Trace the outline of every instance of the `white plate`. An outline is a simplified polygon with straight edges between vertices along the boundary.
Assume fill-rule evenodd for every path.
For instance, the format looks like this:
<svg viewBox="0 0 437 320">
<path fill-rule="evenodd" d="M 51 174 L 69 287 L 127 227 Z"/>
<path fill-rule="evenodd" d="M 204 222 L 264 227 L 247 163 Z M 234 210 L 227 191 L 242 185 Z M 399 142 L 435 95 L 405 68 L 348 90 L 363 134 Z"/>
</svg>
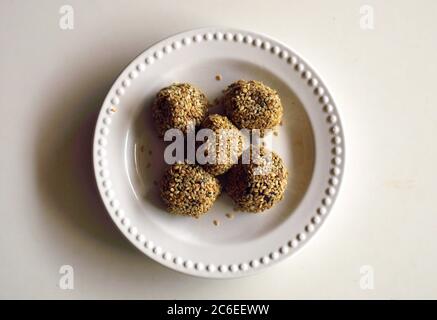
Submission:
<svg viewBox="0 0 437 320">
<path fill-rule="evenodd" d="M 344 145 L 343 132 L 336 106 L 326 87 L 311 67 L 291 49 L 277 41 L 256 33 L 231 29 L 207 28 L 182 33 L 163 40 L 142 53 L 123 71 L 111 88 L 103 104 L 96 126 L 93 150 L 94 168 L 99 191 L 109 214 L 122 233 L 142 252 L 165 266 L 192 275 L 214 278 L 231 278 L 254 273 L 290 256 L 306 243 L 323 223 L 336 198 L 342 176 L 344 163 Z M 157 138 L 150 116 L 150 104 L 159 89 L 175 82 L 187 82 L 198 86 L 212 102 L 228 84 L 239 79 L 253 79 L 262 81 L 278 91 L 284 106 L 284 124 L 280 127 L 278 136 L 273 136 L 272 148 L 281 155 L 289 170 L 290 175 L 284 200 L 263 214 L 235 213 L 235 219 L 227 219 L 224 214 L 232 212 L 232 204 L 228 196 L 222 195 L 207 215 L 199 219 L 172 215 L 166 212 L 160 200 L 154 180 L 159 181 L 165 167 L 163 159 L 164 142 Z M 214 79 L 219 73 L 222 77 L 221 82 Z M 221 225 L 215 226 L 212 220 L 219 220 Z"/>
</svg>

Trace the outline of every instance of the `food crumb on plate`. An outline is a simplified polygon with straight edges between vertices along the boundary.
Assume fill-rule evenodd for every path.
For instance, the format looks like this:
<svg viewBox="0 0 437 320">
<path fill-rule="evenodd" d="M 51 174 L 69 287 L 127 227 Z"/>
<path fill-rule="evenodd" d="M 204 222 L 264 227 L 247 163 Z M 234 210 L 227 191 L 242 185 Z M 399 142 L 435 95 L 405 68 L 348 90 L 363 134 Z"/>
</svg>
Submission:
<svg viewBox="0 0 437 320">
<path fill-rule="evenodd" d="M 213 224 L 216 226 L 219 226 L 220 224 L 219 220 L 213 220 Z"/>
<path fill-rule="evenodd" d="M 226 213 L 226 217 L 230 219 L 233 219 L 234 218 L 234 214 L 230 213 Z"/>
<path fill-rule="evenodd" d="M 222 77 L 220 74 L 217 74 L 215 77 L 216 80 L 219 81 L 223 78 Z"/>
</svg>

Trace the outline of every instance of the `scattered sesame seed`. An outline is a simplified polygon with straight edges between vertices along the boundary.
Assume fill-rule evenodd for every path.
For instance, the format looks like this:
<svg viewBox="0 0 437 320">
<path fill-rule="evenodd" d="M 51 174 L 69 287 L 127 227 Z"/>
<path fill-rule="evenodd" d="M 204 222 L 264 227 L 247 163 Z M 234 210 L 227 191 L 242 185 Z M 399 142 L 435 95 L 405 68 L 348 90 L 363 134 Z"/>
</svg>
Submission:
<svg viewBox="0 0 437 320">
<path fill-rule="evenodd" d="M 221 223 L 217 220 L 214 220 L 213 223 L 215 226 L 219 226 L 220 224 Z"/>
<path fill-rule="evenodd" d="M 111 107 L 110 111 L 111 109 L 111 112 L 115 113 L 117 110 L 118 109 L 114 106 L 112 107 Z"/>
<path fill-rule="evenodd" d="M 231 213 L 227 213 L 226 216 L 227 218 L 232 219 L 234 218 L 234 215 Z"/>
<path fill-rule="evenodd" d="M 222 77 L 220 74 L 217 74 L 215 77 L 216 80 L 219 81 L 223 78 Z"/>
</svg>

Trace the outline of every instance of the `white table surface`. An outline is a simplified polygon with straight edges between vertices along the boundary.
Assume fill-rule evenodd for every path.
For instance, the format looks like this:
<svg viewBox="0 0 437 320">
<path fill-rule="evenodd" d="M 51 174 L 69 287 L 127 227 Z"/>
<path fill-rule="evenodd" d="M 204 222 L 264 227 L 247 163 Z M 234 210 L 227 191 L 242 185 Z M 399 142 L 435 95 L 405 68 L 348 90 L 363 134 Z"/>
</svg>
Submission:
<svg viewBox="0 0 437 320">
<path fill-rule="evenodd" d="M 0 208 L 1 218 L 0 247 L 0 298 L 165 298 L 169 299 L 298 298 L 437 298 L 437 190 L 436 186 L 437 134 L 436 78 L 437 74 L 437 1 L 358 1 L 352 0 L 320 1 L 261 1 L 255 0 L 233 1 L 105 1 L 4 1 L 0 3 L 0 108 L 3 121 L 0 127 Z M 315 67 L 328 86 L 340 109 L 346 136 L 346 171 L 339 198 L 325 225 L 303 250 L 288 260 L 260 274 L 242 279 L 221 281 L 195 278 L 171 271 L 148 259 L 127 242 L 107 216 L 94 186 L 90 152 L 94 121 L 106 92 L 124 66 L 152 43 L 177 32 L 207 25 L 221 25 L 262 32 L 287 43 Z M 61 30 L 59 26 L 59 7 L 68 3 L 74 8 L 74 30 Z M 61 265 L 71 265 L 74 269 L 74 290 L 62 290 L 59 286 Z M 374 30 L 360 29 L 360 6 L 370 4 L 374 11 Z M 361 289 L 360 267 L 370 265 L 374 278 L 374 289 Z"/>
</svg>

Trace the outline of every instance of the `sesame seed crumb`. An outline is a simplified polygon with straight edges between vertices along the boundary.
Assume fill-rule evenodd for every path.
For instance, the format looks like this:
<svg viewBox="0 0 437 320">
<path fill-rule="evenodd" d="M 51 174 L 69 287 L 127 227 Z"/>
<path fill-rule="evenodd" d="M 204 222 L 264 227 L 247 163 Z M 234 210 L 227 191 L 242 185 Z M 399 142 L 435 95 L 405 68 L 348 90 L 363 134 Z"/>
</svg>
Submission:
<svg viewBox="0 0 437 320">
<path fill-rule="evenodd" d="M 213 223 L 215 226 L 219 226 L 220 223 L 219 220 L 214 220 Z"/>
<path fill-rule="evenodd" d="M 222 77 L 220 74 L 217 74 L 215 77 L 216 80 L 219 81 L 223 78 Z"/>
<path fill-rule="evenodd" d="M 118 109 L 114 106 L 112 107 L 111 107 L 110 111 L 111 109 L 111 112 L 115 113 L 117 110 Z"/>
<path fill-rule="evenodd" d="M 232 219 L 234 218 L 234 215 L 231 213 L 227 213 L 226 216 L 227 218 Z"/>
</svg>

